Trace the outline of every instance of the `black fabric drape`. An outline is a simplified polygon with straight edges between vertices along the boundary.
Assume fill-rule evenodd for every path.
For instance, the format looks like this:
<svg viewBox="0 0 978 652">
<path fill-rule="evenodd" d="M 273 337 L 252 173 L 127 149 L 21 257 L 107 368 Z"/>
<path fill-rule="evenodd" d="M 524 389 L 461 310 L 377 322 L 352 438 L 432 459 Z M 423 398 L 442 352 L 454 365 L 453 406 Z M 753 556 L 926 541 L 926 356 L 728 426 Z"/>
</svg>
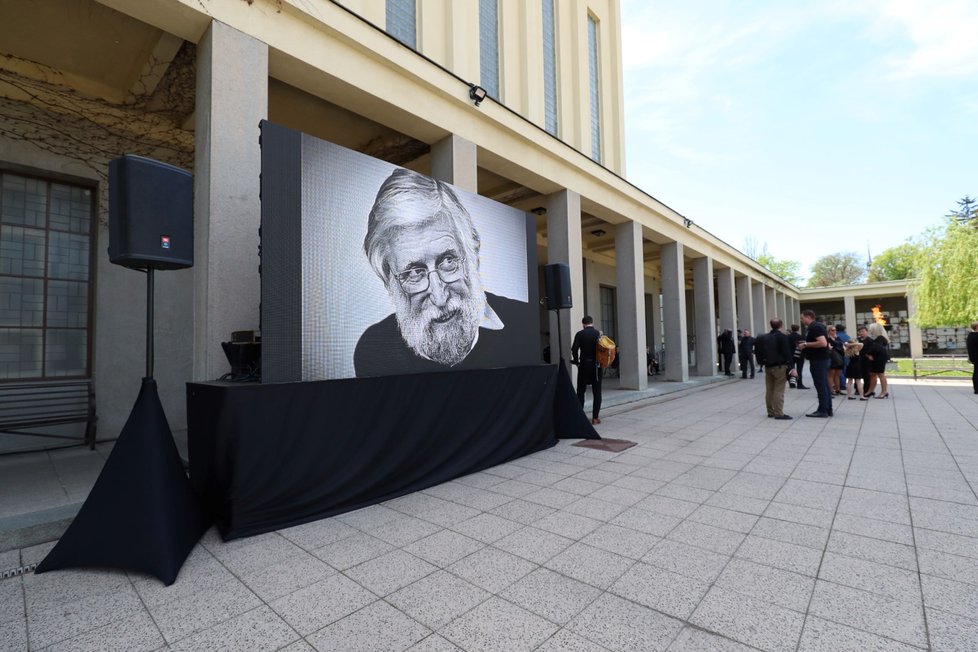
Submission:
<svg viewBox="0 0 978 652">
<path fill-rule="evenodd" d="M 188 481 L 159 398 L 155 381 L 144 377 L 139 394 L 128 419 L 85 503 L 61 539 L 36 569 L 36 573 L 71 567 L 111 567 L 141 572 L 155 576 L 168 585 L 173 584 L 186 557 L 211 522 Z"/>
<path fill-rule="evenodd" d="M 225 539 L 249 536 L 326 517 L 413 492 L 553 446 L 556 432 L 564 437 L 597 438 L 576 399 L 565 369 L 552 365 L 313 382 L 253 385 L 205 383 L 188 385 L 188 415 L 191 479 L 211 510 Z"/>
</svg>

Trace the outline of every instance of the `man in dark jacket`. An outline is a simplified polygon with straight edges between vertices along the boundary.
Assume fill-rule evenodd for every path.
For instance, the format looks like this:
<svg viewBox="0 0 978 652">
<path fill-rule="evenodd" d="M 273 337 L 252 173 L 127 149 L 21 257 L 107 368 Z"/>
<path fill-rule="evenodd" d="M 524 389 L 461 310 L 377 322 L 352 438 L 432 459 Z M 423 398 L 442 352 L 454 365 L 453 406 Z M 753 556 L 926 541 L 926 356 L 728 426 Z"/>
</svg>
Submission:
<svg viewBox="0 0 978 652">
<path fill-rule="evenodd" d="M 593 394 L 592 407 L 592 424 L 596 425 L 601 423 L 599 416 L 602 399 L 601 384 L 601 377 L 602 369 L 598 366 L 596 354 L 596 346 L 601 334 L 594 326 L 593 317 L 585 316 L 582 320 L 583 329 L 576 333 L 571 348 L 572 364 L 578 365 L 577 384 L 577 393 L 582 409 L 585 402 L 587 385 L 591 385 Z"/>
<path fill-rule="evenodd" d="M 974 366 L 973 377 L 972 376 L 974 393 L 978 395 L 978 321 L 974 321 L 971 325 L 972 332 L 968 334 L 967 341 L 966 341 L 969 360 Z"/>
<path fill-rule="evenodd" d="M 730 369 L 734 353 L 736 352 L 736 347 L 733 338 L 733 332 L 729 329 L 725 329 L 717 339 L 719 352 L 722 357 L 724 375 L 729 376 L 734 376 Z"/>
<path fill-rule="evenodd" d="M 754 352 L 755 340 L 750 334 L 749 329 L 744 329 L 742 335 L 740 342 L 739 355 L 739 361 L 743 379 L 747 379 L 747 371 L 749 366 L 751 379 L 755 378 L 755 369 L 753 356 Z"/>
<path fill-rule="evenodd" d="M 785 386 L 787 382 L 789 369 L 793 366 L 793 351 L 787 336 L 783 332 L 783 322 L 777 318 L 772 318 L 770 322 L 771 331 L 759 337 L 755 345 L 755 350 L 765 370 L 765 399 L 768 417 L 780 420 L 789 420 L 793 417 L 784 414 L 783 410 Z"/>
</svg>

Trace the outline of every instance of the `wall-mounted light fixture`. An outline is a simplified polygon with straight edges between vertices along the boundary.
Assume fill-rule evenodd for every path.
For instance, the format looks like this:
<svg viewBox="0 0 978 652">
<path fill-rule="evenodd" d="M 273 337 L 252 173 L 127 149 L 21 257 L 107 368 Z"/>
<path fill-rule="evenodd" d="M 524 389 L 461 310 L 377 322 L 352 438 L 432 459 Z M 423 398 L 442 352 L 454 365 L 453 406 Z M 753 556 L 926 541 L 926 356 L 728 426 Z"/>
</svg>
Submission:
<svg viewBox="0 0 978 652">
<path fill-rule="evenodd" d="M 683 221 L 686 228 L 691 228 L 692 224 L 693 226 L 693 222 L 691 219 L 683 217 Z"/>
<path fill-rule="evenodd" d="M 593 236 L 597 237 L 601 237 L 605 235 L 606 231 L 602 229 L 595 229 L 590 232 Z"/>
<path fill-rule="evenodd" d="M 487 96 L 487 91 L 480 86 L 475 85 L 471 85 L 469 91 L 469 95 L 475 106 L 478 107 L 481 103 Z"/>
<path fill-rule="evenodd" d="M 546 214 L 548 210 L 544 207 L 540 206 L 530 209 L 530 212 L 536 215 L 541 216 Z"/>
</svg>

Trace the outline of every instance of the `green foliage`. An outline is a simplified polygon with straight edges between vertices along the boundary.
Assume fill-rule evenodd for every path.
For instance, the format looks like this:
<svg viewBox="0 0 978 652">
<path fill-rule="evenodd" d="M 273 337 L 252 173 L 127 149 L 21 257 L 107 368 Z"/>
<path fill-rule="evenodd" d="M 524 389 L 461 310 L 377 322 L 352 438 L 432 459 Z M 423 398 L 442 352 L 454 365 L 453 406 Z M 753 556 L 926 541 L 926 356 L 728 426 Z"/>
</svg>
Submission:
<svg viewBox="0 0 978 652">
<path fill-rule="evenodd" d="M 967 222 L 973 220 L 978 220 L 978 200 L 967 195 L 956 202 L 959 207 L 946 216 L 952 218 L 959 222 Z"/>
<path fill-rule="evenodd" d="M 867 281 L 872 282 L 899 280 L 913 278 L 918 258 L 923 248 L 919 243 L 909 241 L 898 246 L 887 249 L 872 259 Z"/>
<path fill-rule="evenodd" d="M 862 282 L 866 273 L 863 261 L 859 255 L 853 252 L 839 252 L 823 256 L 816 261 L 812 268 L 812 275 L 808 282 L 808 287 L 824 287 L 850 285 Z"/>
<path fill-rule="evenodd" d="M 757 241 L 754 236 L 750 235 L 745 238 L 744 251 L 747 255 L 766 268 L 787 281 L 795 285 L 800 285 L 803 280 L 799 273 L 801 265 L 798 261 L 777 258 L 769 252 L 766 242 L 761 246 L 759 251 Z"/>
<path fill-rule="evenodd" d="M 978 318 L 978 219 L 962 222 L 952 217 L 944 229 L 931 232 L 919 258 L 918 280 L 913 290 L 917 305 L 915 323 L 922 328 L 938 327 L 956 324 L 969 324 Z"/>
</svg>

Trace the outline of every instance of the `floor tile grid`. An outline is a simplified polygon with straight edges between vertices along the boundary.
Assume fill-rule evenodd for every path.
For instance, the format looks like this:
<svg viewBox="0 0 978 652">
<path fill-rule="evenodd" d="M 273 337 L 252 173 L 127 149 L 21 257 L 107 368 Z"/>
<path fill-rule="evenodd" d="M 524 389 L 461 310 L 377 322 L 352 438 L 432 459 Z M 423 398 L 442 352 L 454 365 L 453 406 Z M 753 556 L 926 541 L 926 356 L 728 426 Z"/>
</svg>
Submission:
<svg viewBox="0 0 978 652">
<path fill-rule="evenodd" d="M 908 508 L 911 524 L 911 535 L 913 539 L 914 551 L 918 570 L 917 575 L 921 593 L 921 606 L 923 613 L 925 631 L 929 648 L 934 643 L 931 634 L 931 616 L 924 591 L 924 575 L 921 571 L 920 550 L 917 545 L 917 529 L 914 525 L 914 510 L 910 508 L 908 494 Z M 935 415 L 931 408 L 932 402 L 922 400 L 914 387 L 914 398 L 919 402 L 923 412 L 927 415 L 934 427 L 938 436 L 954 462 L 959 473 L 966 478 L 964 471 L 942 432 L 935 422 Z M 949 401 L 945 395 L 933 396 L 940 394 L 931 390 L 925 390 L 933 398 L 938 398 L 962 418 L 966 420 L 963 414 Z M 898 433 L 902 435 L 900 423 L 898 419 L 896 425 Z M 975 493 L 974 485 L 969 483 L 973 494 Z M 904 466 L 904 473 L 906 478 L 906 466 Z"/>
</svg>

